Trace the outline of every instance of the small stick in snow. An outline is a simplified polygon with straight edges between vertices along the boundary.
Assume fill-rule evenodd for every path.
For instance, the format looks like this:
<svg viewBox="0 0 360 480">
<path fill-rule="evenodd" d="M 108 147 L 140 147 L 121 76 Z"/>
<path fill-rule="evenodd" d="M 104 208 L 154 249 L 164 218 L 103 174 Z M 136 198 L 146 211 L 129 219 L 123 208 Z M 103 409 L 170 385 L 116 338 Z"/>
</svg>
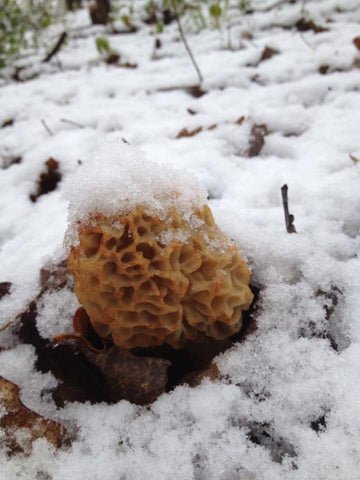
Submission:
<svg viewBox="0 0 360 480">
<path fill-rule="evenodd" d="M 288 200 L 288 187 L 285 183 L 281 188 L 281 192 L 285 217 L 286 229 L 288 233 L 296 233 L 296 229 L 294 223 L 293 224 L 295 216 L 289 213 Z"/>
<path fill-rule="evenodd" d="M 85 125 L 79 123 L 75 121 L 69 119 L 61 118 L 60 121 L 64 123 L 67 123 L 76 127 L 81 128 L 86 128 Z"/>
<path fill-rule="evenodd" d="M 41 119 L 41 122 L 43 126 L 47 132 L 50 136 L 53 136 L 54 134 L 47 124 L 44 119 Z"/>
<path fill-rule="evenodd" d="M 200 69 L 196 61 L 184 34 L 181 23 L 180 19 L 176 6 L 176 2 L 173 0 L 172 3 L 174 11 L 175 18 L 179 31 L 181 39 L 186 49 L 195 69 L 197 73 L 199 79 L 200 85 L 203 81 L 203 77 L 201 73 Z"/>
<path fill-rule="evenodd" d="M 52 49 L 46 56 L 43 60 L 42 62 L 45 63 L 49 62 L 53 56 L 57 54 L 63 45 L 67 37 L 67 32 L 63 31 L 65 32 L 62 32 L 57 41 Z"/>
</svg>

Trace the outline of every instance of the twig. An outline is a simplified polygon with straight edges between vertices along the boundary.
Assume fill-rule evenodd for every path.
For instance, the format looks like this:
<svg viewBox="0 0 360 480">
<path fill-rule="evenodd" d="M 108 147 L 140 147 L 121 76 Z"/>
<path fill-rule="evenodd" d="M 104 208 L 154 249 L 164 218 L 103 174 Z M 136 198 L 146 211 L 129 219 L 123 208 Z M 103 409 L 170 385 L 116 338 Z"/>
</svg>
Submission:
<svg viewBox="0 0 360 480">
<path fill-rule="evenodd" d="M 86 128 L 85 125 L 79 123 L 75 121 L 69 119 L 61 118 L 60 121 L 64 123 L 67 123 L 76 127 L 81 128 Z"/>
<path fill-rule="evenodd" d="M 179 31 L 181 39 L 197 73 L 199 79 L 200 85 L 203 81 L 203 77 L 196 61 L 188 43 L 184 34 L 180 20 L 177 9 L 175 3 L 175 1 L 173 0 L 172 4 L 174 11 L 175 18 Z"/>
<path fill-rule="evenodd" d="M 286 229 L 288 233 L 296 233 L 296 231 L 294 223 L 293 224 L 295 216 L 289 213 L 288 198 L 288 187 L 285 183 L 281 188 L 281 192 L 284 211 L 285 219 Z"/>
<path fill-rule="evenodd" d="M 67 32 L 63 31 L 65 32 L 62 32 L 57 41 L 52 49 L 46 56 L 43 60 L 42 62 L 44 63 L 49 62 L 54 55 L 56 55 L 61 48 L 65 41 L 67 37 Z"/>
<path fill-rule="evenodd" d="M 41 119 L 41 122 L 43 126 L 47 132 L 50 136 L 53 136 L 54 134 L 47 124 L 44 119 Z"/>
</svg>

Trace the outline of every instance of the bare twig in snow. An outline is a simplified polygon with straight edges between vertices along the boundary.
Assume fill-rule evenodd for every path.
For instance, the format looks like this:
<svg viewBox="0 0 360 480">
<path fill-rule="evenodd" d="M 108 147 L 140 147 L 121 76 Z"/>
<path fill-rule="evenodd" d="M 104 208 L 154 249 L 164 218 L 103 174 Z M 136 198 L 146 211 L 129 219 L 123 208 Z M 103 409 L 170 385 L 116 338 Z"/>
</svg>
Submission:
<svg viewBox="0 0 360 480">
<path fill-rule="evenodd" d="M 85 125 L 79 123 L 75 121 L 69 119 L 61 118 L 60 121 L 64 123 L 67 123 L 74 126 L 78 128 L 86 128 Z"/>
<path fill-rule="evenodd" d="M 290 233 L 296 233 L 296 229 L 294 223 L 294 215 L 293 215 L 289 213 L 288 198 L 288 187 L 285 183 L 281 188 L 281 192 L 284 211 L 286 227 L 287 232 Z"/>
<path fill-rule="evenodd" d="M 43 63 L 49 62 L 53 56 L 57 54 L 63 45 L 67 37 L 67 32 L 63 31 L 65 32 L 62 32 L 57 41 L 52 49 L 46 56 L 43 60 Z"/>
<path fill-rule="evenodd" d="M 181 39 L 197 73 L 199 79 L 200 85 L 203 81 L 203 77 L 202 74 L 188 43 L 185 36 L 178 13 L 174 0 L 172 2 L 172 4 L 175 15 L 175 19 L 177 24 Z"/>
<path fill-rule="evenodd" d="M 50 136 L 53 136 L 54 134 L 47 124 L 45 120 L 43 119 L 41 119 L 41 122 L 43 126 L 47 132 Z"/>
</svg>

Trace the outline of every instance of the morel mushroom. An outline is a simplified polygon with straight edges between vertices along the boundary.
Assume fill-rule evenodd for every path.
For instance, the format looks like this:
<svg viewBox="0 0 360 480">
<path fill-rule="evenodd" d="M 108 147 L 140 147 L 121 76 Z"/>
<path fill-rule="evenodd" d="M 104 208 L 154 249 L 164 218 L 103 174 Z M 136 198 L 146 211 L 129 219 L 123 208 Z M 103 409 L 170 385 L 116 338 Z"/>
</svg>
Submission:
<svg viewBox="0 0 360 480">
<path fill-rule="evenodd" d="M 148 347 L 166 343 L 176 348 L 182 347 L 187 341 L 200 342 L 210 338 L 223 339 L 239 331 L 242 323 L 242 311 L 249 308 L 253 297 L 249 284 L 250 273 L 235 244 L 223 234 L 214 221 L 211 211 L 207 205 L 193 206 L 184 214 L 184 205 L 181 201 L 181 190 L 175 191 L 170 202 L 159 201 L 159 195 L 171 196 L 171 188 L 160 185 L 163 189 L 162 194 L 158 184 L 152 193 L 162 206 L 161 212 L 152 207 L 147 198 L 133 206 L 134 194 L 119 198 L 119 211 L 90 212 L 86 220 L 77 221 L 75 234 L 80 242 L 70 247 L 68 266 L 75 279 L 75 292 L 80 302 L 84 307 L 97 334 L 123 348 Z M 120 201 L 132 200 L 131 208 L 124 209 Z M 138 185 L 136 189 L 138 201 L 144 193 Z M 150 186 L 145 182 L 144 191 Z M 133 171 L 130 177 L 133 183 L 134 175 Z M 159 171 L 154 176 L 155 183 Z M 178 200 L 180 208 L 175 208 Z"/>
</svg>

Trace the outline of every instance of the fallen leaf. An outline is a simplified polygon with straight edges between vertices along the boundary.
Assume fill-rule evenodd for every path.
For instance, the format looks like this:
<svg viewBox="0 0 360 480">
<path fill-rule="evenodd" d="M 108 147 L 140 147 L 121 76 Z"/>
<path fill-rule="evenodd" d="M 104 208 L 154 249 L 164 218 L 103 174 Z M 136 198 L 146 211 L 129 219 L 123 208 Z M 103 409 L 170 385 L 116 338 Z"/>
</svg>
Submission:
<svg viewBox="0 0 360 480">
<path fill-rule="evenodd" d="M 19 395 L 19 389 L 17 385 L 7 380 L 0 376 L 0 408 L 5 411 L 0 418 L 0 428 L 4 429 L 5 437 L 1 440 L 4 442 L 9 454 L 21 452 L 28 454 L 31 452 L 31 448 L 34 441 L 40 438 L 44 438 L 55 447 L 59 448 L 63 441 L 65 434 L 65 429 L 59 423 L 45 418 L 24 406 L 20 400 Z"/>
<path fill-rule="evenodd" d="M 197 113 L 198 112 L 190 108 L 187 108 L 187 112 L 191 115 L 196 115 Z"/>
<path fill-rule="evenodd" d="M 216 380 L 220 378 L 220 372 L 216 364 L 211 362 L 206 368 L 196 371 L 190 373 L 184 376 L 181 383 L 187 383 L 190 387 L 194 387 L 200 385 L 202 381 L 206 378 L 212 381 Z"/>
<path fill-rule="evenodd" d="M 64 260 L 57 264 L 49 264 L 43 267 L 40 271 L 40 284 L 43 291 L 51 291 L 63 288 L 67 283 L 69 279 L 69 272 L 68 272 L 66 260 Z"/>
<path fill-rule="evenodd" d="M 350 159 L 351 159 L 354 164 L 355 165 L 359 163 L 360 161 L 360 159 L 351 154 L 349 154 Z"/>
<path fill-rule="evenodd" d="M 201 87 L 197 85 L 193 86 L 191 86 L 186 88 L 186 91 L 187 93 L 195 98 L 199 98 L 206 94 L 207 93 L 205 90 L 201 89 Z"/>
<path fill-rule="evenodd" d="M 234 124 L 238 125 L 242 125 L 245 120 L 245 116 L 242 116 L 238 118 L 234 123 Z"/>
<path fill-rule="evenodd" d="M 10 294 L 10 291 L 12 284 L 11 282 L 1 282 L 0 285 L 0 299 L 1 299 L 6 295 Z"/>
<path fill-rule="evenodd" d="M 306 19 L 302 17 L 295 24 L 296 29 L 301 32 L 303 32 L 311 30 L 315 33 L 320 33 L 328 31 L 328 29 L 324 27 L 318 26 L 320 25 L 315 24 L 315 22 L 311 20 L 306 20 Z"/>
<path fill-rule="evenodd" d="M 14 119 L 10 118 L 5 120 L 1 123 L 0 128 L 5 128 L 13 125 L 14 123 Z"/>
<path fill-rule="evenodd" d="M 57 184 L 61 180 L 62 176 L 59 170 L 59 162 L 53 159 L 54 158 L 49 158 L 45 163 L 46 168 L 45 172 L 41 173 L 38 182 L 37 191 L 35 194 L 31 194 L 30 198 L 32 202 L 36 202 L 39 196 L 46 194 L 56 189 Z"/>
<path fill-rule="evenodd" d="M 111 53 L 106 57 L 105 62 L 110 65 L 112 64 L 116 64 L 118 63 L 120 59 L 120 55 L 117 53 Z"/>
<path fill-rule="evenodd" d="M 1 167 L 2 169 L 6 169 L 15 164 L 17 164 L 21 163 L 22 159 L 22 157 L 20 156 L 2 156 L 0 157 L 1 163 Z"/>
<path fill-rule="evenodd" d="M 354 46 L 359 50 L 360 50 L 360 36 L 358 36 L 354 38 L 353 41 Z"/>
<path fill-rule="evenodd" d="M 262 61 L 265 61 L 280 53 L 279 51 L 270 47 L 267 46 L 263 49 L 262 54 L 260 59 L 260 63 Z"/>
<path fill-rule="evenodd" d="M 80 349 L 90 363 L 98 368 L 106 382 L 109 399 L 114 402 L 124 399 L 136 404 L 145 405 L 151 403 L 156 400 L 158 396 L 166 391 L 167 381 L 168 381 L 167 370 L 170 365 L 170 361 L 161 358 L 141 356 L 137 356 L 128 351 L 115 346 L 110 347 L 106 352 L 96 353 L 80 345 Z"/>
<path fill-rule="evenodd" d="M 321 75 L 324 75 L 328 73 L 330 68 L 329 65 L 321 65 L 318 70 Z"/>
<path fill-rule="evenodd" d="M 192 137 L 198 134 L 203 131 L 203 129 L 202 127 L 198 127 L 193 130 L 189 130 L 185 128 L 184 128 L 177 134 L 176 139 Z"/>
<path fill-rule="evenodd" d="M 262 124 L 260 125 L 254 124 L 251 130 L 249 142 L 248 147 L 245 153 L 246 156 L 250 158 L 259 155 L 265 143 L 264 137 L 267 135 L 268 131 L 266 125 Z"/>
</svg>

